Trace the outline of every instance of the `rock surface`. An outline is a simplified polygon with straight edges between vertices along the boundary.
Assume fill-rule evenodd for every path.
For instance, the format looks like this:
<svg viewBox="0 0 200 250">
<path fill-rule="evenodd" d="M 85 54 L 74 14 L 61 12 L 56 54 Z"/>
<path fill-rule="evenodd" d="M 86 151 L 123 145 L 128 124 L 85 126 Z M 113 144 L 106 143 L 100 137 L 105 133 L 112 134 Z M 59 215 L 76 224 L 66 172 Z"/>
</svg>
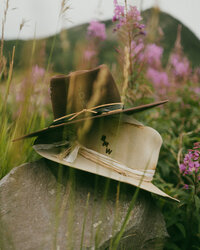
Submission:
<svg viewBox="0 0 200 250">
<path fill-rule="evenodd" d="M 113 244 L 127 214 L 132 199 L 136 189 L 134 187 L 91 174 L 69 168 L 65 166 L 60 166 L 44 159 L 35 162 L 25 164 L 15 168 L 6 176 L 0 182 L 0 250 L 47 250 L 54 249 L 58 250 L 71 249 L 110 249 L 114 249 Z M 150 193 L 140 190 L 130 216 L 123 235 L 121 238 L 117 249 L 135 250 L 144 249 L 162 249 L 164 240 L 168 236 L 162 214 L 156 207 Z"/>
</svg>

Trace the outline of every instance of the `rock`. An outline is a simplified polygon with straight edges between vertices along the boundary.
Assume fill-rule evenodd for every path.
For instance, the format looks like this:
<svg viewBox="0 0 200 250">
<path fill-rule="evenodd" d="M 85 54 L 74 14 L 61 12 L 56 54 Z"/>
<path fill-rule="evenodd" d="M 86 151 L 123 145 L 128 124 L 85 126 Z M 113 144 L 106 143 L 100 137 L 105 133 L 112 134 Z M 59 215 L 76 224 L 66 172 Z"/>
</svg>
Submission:
<svg viewBox="0 0 200 250">
<path fill-rule="evenodd" d="M 55 164 L 45 159 L 42 159 L 36 162 L 24 164 L 15 168 L 6 176 L 0 182 L 0 250 L 45 250 L 54 249 L 58 250 L 69 249 L 108 249 L 115 241 L 126 216 L 132 199 L 136 189 L 132 186 L 120 183 L 95 175 Z M 154 203 L 150 193 L 140 190 L 133 208 L 130 213 L 130 217 L 126 226 L 123 234 L 116 249 L 162 249 L 164 240 L 168 236 L 162 214 L 157 208 Z M 114 245 L 109 249 L 114 249 Z"/>
</svg>

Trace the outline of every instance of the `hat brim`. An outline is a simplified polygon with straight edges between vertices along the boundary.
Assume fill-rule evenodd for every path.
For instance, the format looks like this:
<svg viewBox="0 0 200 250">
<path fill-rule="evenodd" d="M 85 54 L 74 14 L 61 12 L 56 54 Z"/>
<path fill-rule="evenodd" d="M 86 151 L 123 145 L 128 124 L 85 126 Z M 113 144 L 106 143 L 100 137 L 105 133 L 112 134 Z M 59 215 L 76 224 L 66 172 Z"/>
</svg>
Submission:
<svg viewBox="0 0 200 250">
<path fill-rule="evenodd" d="M 76 160 L 72 163 L 67 162 L 63 159 L 61 159 L 54 153 L 50 151 L 52 150 L 47 150 L 37 149 L 37 147 L 34 147 L 34 148 L 38 154 L 45 158 L 58 163 L 64 165 L 77 169 L 91 173 L 115 180 L 135 186 L 147 191 L 163 197 L 171 199 L 179 202 L 179 200 L 170 196 L 162 191 L 149 181 L 144 181 L 142 176 L 141 179 L 136 179 L 132 177 L 122 175 L 117 172 L 111 170 L 89 160 L 80 155 L 77 156 Z"/>
<path fill-rule="evenodd" d="M 38 136 L 44 133 L 51 132 L 49 131 L 54 130 L 60 127 L 62 127 L 85 121 L 85 120 L 101 118 L 104 117 L 117 115 L 122 114 L 132 115 L 133 114 L 144 111 L 151 108 L 164 104 L 168 102 L 168 100 L 163 100 L 165 101 L 161 101 L 153 103 L 142 105 L 126 109 L 116 110 L 93 116 L 90 116 L 92 115 L 82 118 L 77 118 L 64 123 L 62 123 L 55 125 L 50 126 L 45 128 L 28 134 L 18 138 L 14 139 L 13 142 L 24 139 Z"/>
</svg>

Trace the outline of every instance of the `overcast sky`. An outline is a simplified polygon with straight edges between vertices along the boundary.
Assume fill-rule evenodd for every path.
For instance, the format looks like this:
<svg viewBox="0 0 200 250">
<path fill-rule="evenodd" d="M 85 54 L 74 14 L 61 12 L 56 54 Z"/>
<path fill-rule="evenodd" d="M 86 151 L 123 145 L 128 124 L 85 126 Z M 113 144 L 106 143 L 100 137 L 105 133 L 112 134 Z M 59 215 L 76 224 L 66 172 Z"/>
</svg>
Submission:
<svg viewBox="0 0 200 250">
<path fill-rule="evenodd" d="M 9 39 L 17 38 L 24 39 L 29 39 L 34 37 L 34 33 L 38 37 L 45 37 L 57 33 L 63 28 L 71 27 L 78 24 L 87 22 L 93 19 L 97 19 L 104 20 L 112 17 L 113 13 L 113 0 L 68 0 L 70 7 L 70 9 L 65 17 L 59 18 L 60 9 L 62 0 L 9 0 L 9 7 L 5 27 L 5 33 L 4 38 Z M 155 4 L 155 2 L 159 5 L 160 9 L 170 14 L 178 19 L 188 27 L 200 38 L 200 0 L 129 0 L 129 3 L 136 5 L 143 10 L 149 8 Z M 1 0 L 0 11 L 0 20 L 2 21 L 6 4 L 6 0 Z M 25 20 L 25 24 L 20 33 L 19 28 L 23 20 Z M 119 0 L 119 3 L 123 3 L 123 0 Z M 68 17 L 69 21 L 64 18 Z"/>
</svg>

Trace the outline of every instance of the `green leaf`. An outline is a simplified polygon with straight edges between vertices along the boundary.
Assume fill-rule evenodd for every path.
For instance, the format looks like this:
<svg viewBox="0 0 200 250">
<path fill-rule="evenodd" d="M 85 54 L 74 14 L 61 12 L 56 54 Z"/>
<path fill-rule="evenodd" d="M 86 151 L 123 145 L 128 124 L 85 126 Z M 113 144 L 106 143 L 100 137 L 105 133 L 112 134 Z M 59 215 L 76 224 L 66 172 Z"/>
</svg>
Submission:
<svg viewBox="0 0 200 250">
<path fill-rule="evenodd" d="M 181 250 L 180 249 L 175 243 L 171 242 L 167 242 L 165 248 L 166 246 L 166 249 Z"/>
<path fill-rule="evenodd" d="M 185 228 L 183 225 L 184 224 L 178 223 L 176 225 L 177 227 L 180 231 L 184 237 L 185 238 L 186 237 L 186 233 Z"/>
<path fill-rule="evenodd" d="M 200 198 L 196 195 L 194 196 L 196 208 L 199 210 L 200 208 Z"/>
</svg>

